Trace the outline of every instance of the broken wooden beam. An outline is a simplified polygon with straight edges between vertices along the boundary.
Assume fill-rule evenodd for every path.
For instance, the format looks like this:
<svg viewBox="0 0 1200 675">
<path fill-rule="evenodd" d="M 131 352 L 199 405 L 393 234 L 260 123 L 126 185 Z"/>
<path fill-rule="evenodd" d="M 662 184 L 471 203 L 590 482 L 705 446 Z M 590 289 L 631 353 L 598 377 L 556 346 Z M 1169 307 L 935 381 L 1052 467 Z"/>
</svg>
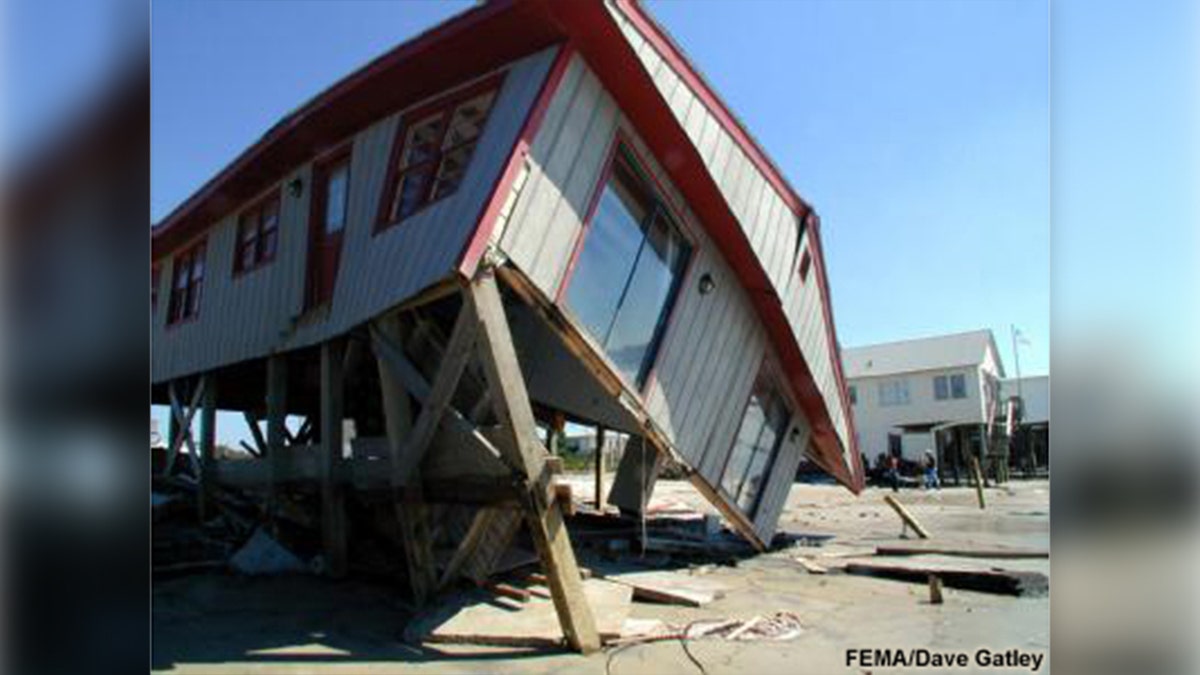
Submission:
<svg viewBox="0 0 1200 675">
<path fill-rule="evenodd" d="M 931 573 L 928 577 L 930 594 L 930 604 L 943 604 L 942 582 L 940 576 Z"/>
<path fill-rule="evenodd" d="M 1048 592 L 1049 580 L 1045 574 L 1039 572 L 995 569 L 958 569 L 946 566 L 892 565 L 864 562 L 855 562 L 844 565 L 845 573 L 878 577 L 923 584 L 928 582 L 929 575 L 938 575 L 945 587 L 997 594 L 1020 596 L 1042 596 Z"/>
<path fill-rule="evenodd" d="M 980 510 L 985 509 L 984 483 L 978 457 L 972 453 L 971 460 L 971 467 L 976 489 L 978 502 Z"/>
<path fill-rule="evenodd" d="M 1049 558 L 1050 554 L 1048 550 L 964 547 L 942 546 L 889 546 L 876 546 L 875 554 L 881 556 L 907 556 L 931 554 L 962 557 L 1008 559 L 1026 559 Z"/>
<path fill-rule="evenodd" d="M 912 514 L 897 500 L 891 495 L 884 495 L 884 501 L 895 510 L 905 524 L 913 529 L 920 538 L 929 540 L 930 536 L 928 532 Z"/>
</svg>

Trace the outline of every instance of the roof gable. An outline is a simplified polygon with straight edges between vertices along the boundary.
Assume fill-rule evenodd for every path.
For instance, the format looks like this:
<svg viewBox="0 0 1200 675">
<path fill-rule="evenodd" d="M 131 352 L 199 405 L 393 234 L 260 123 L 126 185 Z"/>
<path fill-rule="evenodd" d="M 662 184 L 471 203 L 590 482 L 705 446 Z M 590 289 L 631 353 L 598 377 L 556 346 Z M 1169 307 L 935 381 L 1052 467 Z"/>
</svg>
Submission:
<svg viewBox="0 0 1200 675">
<path fill-rule="evenodd" d="M 962 333 L 921 338 L 843 349 L 842 355 L 847 378 L 855 378 L 892 375 L 956 367 L 977 367 L 985 362 L 989 349 L 994 354 L 998 368 L 1003 375 L 991 330 L 979 330 Z"/>
</svg>

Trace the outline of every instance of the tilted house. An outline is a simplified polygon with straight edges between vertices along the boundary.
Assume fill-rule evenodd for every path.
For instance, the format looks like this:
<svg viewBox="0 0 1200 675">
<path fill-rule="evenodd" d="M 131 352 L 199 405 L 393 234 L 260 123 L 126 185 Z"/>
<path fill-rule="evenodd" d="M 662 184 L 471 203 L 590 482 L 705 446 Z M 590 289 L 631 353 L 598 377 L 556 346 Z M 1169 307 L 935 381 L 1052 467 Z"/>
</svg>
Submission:
<svg viewBox="0 0 1200 675">
<path fill-rule="evenodd" d="M 464 12 L 373 61 L 289 115 L 163 221 L 154 231 L 153 381 L 155 402 L 173 401 L 180 430 L 200 411 L 200 457 L 211 440 L 212 408 L 239 410 L 267 422 L 259 460 L 237 468 L 201 461 L 204 480 L 264 485 L 273 496 L 290 480 L 320 483 L 332 558 L 336 561 L 344 485 L 395 487 L 411 575 L 422 575 L 420 505 L 480 501 L 473 532 L 513 490 L 531 529 L 545 561 L 563 553 L 555 506 L 536 490 L 545 451 L 533 433 L 533 420 L 566 416 L 632 435 L 608 501 L 635 512 L 645 502 L 662 458 L 672 456 L 738 532 L 761 549 L 770 541 L 801 456 L 806 454 L 853 491 L 862 485 L 821 250 L 819 220 L 664 33 L 635 1 L 493 1 Z M 284 413 L 310 420 L 298 435 L 283 428 Z M 563 618 L 573 645 L 586 647 L 585 631 Z M 342 423 L 354 421 L 352 452 L 342 452 Z M 187 434 L 176 430 L 172 448 L 187 443 Z"/>
</svg>

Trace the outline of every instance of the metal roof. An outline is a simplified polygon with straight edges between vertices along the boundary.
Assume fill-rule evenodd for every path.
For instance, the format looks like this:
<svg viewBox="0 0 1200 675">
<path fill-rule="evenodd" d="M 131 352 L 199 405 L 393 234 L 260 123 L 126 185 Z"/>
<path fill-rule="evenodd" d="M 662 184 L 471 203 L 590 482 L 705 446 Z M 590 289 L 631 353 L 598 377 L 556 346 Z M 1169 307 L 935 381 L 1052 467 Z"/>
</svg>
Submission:
<svg viewBox="0 0 1200 675">
<path fill-rule="evenodd" d="M 1003 367 L 990 329 L 905 340 L 851 348 L 843 348 L 842 355 L 846 378 L 872 377 L 964 366 L 976 366 L 982 363 L 990 346 L 995 356 L 999 372 L 1003 377 Z"/>
</svg>

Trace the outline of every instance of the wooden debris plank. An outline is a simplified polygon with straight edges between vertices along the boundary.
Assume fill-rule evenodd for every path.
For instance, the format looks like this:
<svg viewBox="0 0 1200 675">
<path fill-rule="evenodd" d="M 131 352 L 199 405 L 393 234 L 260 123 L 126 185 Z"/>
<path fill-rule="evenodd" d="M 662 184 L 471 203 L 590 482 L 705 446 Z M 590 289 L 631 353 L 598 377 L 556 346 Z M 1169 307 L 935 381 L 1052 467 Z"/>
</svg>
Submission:
<svg viewBox="0 0 1200 675">
<path fill-rule="evenodd" d="M 519 588 L 507 583 L 501 582 L 489 582 L 485 587 L 490 591 L 498 595 L 501 595 L 524 603 L 530 601 L 531 597 L 531 592 L 527 589 Z"/>
<path fill-rule="evenodd" d="M 828 569 L 825 567 L 815 562 L 803 557 L 796 557 L 796 561 L 800 563 L 805 570 L 811 574 L 815 574 L 822 575 L 827 573 Z"/>
<path fill-rule="evenodd" d="M 692 607 L 700 607 L 724 596 L 726 588 L 724 584 L 711 579 L 697 578 L 690 575 L 666 571 L 642 571 L 605 573 L 601 570 L 601 579 L 630 586 L 635 600 Z"/>
<path fill-rule="evenodd" d="M 563 634 L 552 600 L 536 596 L 516 607 L 491 601 L 486 593 L 469 593 L 449 598 L 445 604 L 426 616 L 417 618 L 407 633 L 410 638 L 429 643 L 452 643 L 509 646 L 562 646 Z M 582 583 L 582 592 L 597 618 L 596 629 L 601 640 L 619 639 L 630 608 L 632 589 L 624 585 L 593 579 Z"/>
<path fill-rule="evenodd" d="M 951 556 L 977 558 L 1015 559 L 1027 559 L 1050 558 L 1049 550 L 1041 549 L 1018 549 L 959 546 L 921 546 L 878 546 L 875 550 L 876 555 L 883 556 L 908 556 L 933 554 Z"/>
<path fill-rule="evenodd" d="M 978 458 L 978 457 L 972 454 L 971 461 L 971 468 L 975 484 L 979 506 L 980 509 L 985 509 L 984 482 Z"/>
<path fill-rule="evenodd" d="M 902 504 L 891 495 L 884 495 L 885 502 L 894 509 L 904 522 L 916 532 L 918 536 L 924 539 L 930 539 L 930 534 Z"/>
<path fill-rule="evenodd" d="M 994 568 L 967 568 L 937 564 L 922 565 L 912 564 L 885 564 L 864 561 L 847 563 L 843 568 L 845 573 L 886 578 L 927 585 L 930 574 L 940 578 L 944 586 L 958 589 L 1017 596 L 1040 596 L 1048 593 L 1049 581 L 1048 576 L 1040 572 L 1023 570 L 1009 570 Z"/>
</svg>

